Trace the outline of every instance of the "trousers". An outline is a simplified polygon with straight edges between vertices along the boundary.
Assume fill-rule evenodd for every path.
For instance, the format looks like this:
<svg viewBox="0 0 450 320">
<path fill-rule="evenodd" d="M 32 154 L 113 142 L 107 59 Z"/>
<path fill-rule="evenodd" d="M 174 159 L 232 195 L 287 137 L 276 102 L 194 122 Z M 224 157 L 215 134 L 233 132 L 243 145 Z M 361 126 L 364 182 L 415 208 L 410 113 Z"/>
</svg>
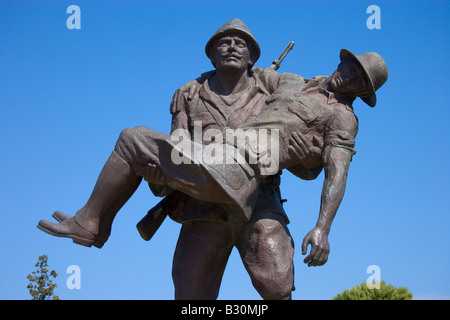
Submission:
<svg viewBox="0 0 450 320">
<path fill-rule="evenodd" d="M 175 299 L 211 300 L 217 298 L 223 274 L 233 247 L 237 248 L 246 269 L 255 288 L 263 298 L 272 300 L 289 299 L 294 288 L 293 279 L 294 270 L 293 265 L 294 244 L 287 227 L 285 216 L 272 212 L 264 212 L 252 213 L 246 199 L 241 199 L 243 194 L 250 194 L 256 199 L 256 185 L 252 184 L 255 179 L 249 180 L 245 170 L 230 171 L 229 167 L 224 168 L 229 170 L 218 174 L 218 170 L 207 166 L 188 164 L 184 166 L 172 164 L 171 149 L 164 149 L 170 137 L 144 127 L 123 130 L 117 142 L 115 151 L 132 169 L 138 175 L 143 175 L 147 163 L 157 164 L 164 171 L 168 185 L 199 200 L 205 201 L 230 203 L 229 199 L 233 199 L 240 207 L 244 214 L 223 222 L 204 219 L 194 219 L 183 222 L 174 256 L 172 274 L 175 287 Z M 241 168 L 236 165 L 231 168 Z"/>
<path fill-rule="evenodd" d="M 235 225 L 205 220 L 195 220 L 183 223 L 174 256 L 172 273 L 175 289 L 175 300 L 210 300 L 217 299 L 221 282 L 227 262 L 233 248 L 237 248 L 244 265 L 250 276 L 253 285 L 264 300 L 289 300 L 294 289 L 294 268 L 293 264 L 294 244 L 284 219 L 281 215 L 269 212 L 265 213 L 253 214 L 250 221 Z"/>
</svg>

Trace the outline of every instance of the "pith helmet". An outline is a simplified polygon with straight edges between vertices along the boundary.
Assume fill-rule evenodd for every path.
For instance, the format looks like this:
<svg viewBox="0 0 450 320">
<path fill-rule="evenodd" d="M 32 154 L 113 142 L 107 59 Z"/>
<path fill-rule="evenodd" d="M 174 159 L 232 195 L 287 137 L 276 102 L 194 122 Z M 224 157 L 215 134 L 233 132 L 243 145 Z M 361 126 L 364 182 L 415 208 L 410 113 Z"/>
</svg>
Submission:
<svg viewBox="0 0 450 320">
<path fill-rule="evenodd" d="M 379 89 L 386 81 L 388 78 L 388 71 L 387 66 L 385 62 L 381 56 L 374 52 L 365 53 L 360 55 L 355 55 L 347 49 L 342 49 L 340 52 L 340 57 L 341 61 L 349 58 L 356 62 L 361 66 L 365 73 L 370 83 L 370 95 L 360 98 L 371 107 L 375 106 L 377 101 L 375 91 Z"/>
<path fill-rule="evenodd" d="M 251 50 L 250 54 L 252 62 L 252 65 L 259 59 L 260 55 L 260 48 L 258 43 L 250 31 L 246 24 L 245 24 L 239 19 L 236 18 L 229 21 L 217 30 L 211 38 L 207 43 L 205 47 L 205 52 L 207 56 L 211 59 L 212 55 L 212 51 L 215 40 L 227 34 L 233 33 L 237 33 L 243 36 L 250 45 L 249 47 Z"/>
</svg>

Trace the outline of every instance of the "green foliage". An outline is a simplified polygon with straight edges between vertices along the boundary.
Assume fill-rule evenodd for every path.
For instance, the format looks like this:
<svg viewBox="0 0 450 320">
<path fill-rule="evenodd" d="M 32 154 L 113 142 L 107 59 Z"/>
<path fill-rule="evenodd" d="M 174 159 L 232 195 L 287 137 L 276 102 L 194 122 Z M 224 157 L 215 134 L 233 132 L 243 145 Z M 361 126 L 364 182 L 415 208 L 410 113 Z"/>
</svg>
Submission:
<svg viewBox="0 0 450 320">
<path fill-rule="evenodd" d="M 395 287 L 391 285 L 387 285 L 383 280 L 379 284 L 379 289 L 376 287 L 370 289 L 365 282 L 362 283 L 358 286 L 354 286 L 351 290 L 347 289 L 343 292 L 336 295 L 332 300 L 412 300 L 413 295 L 409 292 L 407 288 L 403 287 Z"/>
<path fill-rule="evenodd" d="M 57 278 L 57 273 L 53 269 L 49 274 L 47 260 L 48 262 L 48 255 L 42 255 L 38 257 L 38 261 L 35 265 L 37 268 L 37 270 L 28 275 L 27 278 L 30 282 L 27 287 L 33 300 L 59 300 L 59 297 L 52 292 L 57 286 L 57 284 L 54 284 L 50 278 L 50 277 Z"/>
</svg>

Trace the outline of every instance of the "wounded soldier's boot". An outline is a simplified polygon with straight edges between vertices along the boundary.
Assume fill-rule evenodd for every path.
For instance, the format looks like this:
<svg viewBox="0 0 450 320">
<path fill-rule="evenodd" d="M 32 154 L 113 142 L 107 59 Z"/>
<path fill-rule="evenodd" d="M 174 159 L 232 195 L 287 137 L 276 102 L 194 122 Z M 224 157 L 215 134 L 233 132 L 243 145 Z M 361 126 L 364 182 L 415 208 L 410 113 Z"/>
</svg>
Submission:
<svg viewBox="0 0 450 320">
<path fill-rule="evenodd" d="M 108 239 L 111 233 L 111 229 L 113 220 L 115 215 L 112 211 L 115 206 L 113 206 L 112 209 L 108 210 L 100 220 L 99 233 L 96 237 L 94 234 L 94 239 L 93 243 L 90 239 L 85 239 L 85 244 L 77 242 L 76 243 L 91 247 L 90 246 L 92 245 L 100 249 Z M 60 223 L 73 217 L 64 213 L 60 211 L 55 211 L 52 216 L 55 219 Z M 48 227 L 49 221 L 42 223 L 47 224 L 46 229 L 55 228 L 52 226 Z M 43 228 L 38 225 L 38 229 L 39 228 L 44 231 Z M 56 223 L 52 225 L 57 225 Z"/>
<path fill-rule="evenodd" d="M 96 235 L 79 225 L 74 218 L 59 211 L 56 211 L 52 216 L 57 216 L 65 220 L 59 220 L 59 223 L 54 223 L 44 220 L 39 221 L 38 228 L 43 231 L 49 234 L 60 237 L 67 237 L 72 239 L 74 243 L 89 247 L 91 247 L 95 241 Z"/>
<path fill-rule="evenodd" d="M 39 221 L 38 228 L 43 231 L 55 236 L 71 238 L 75 243 L 89 247 L 93 245 L 100 248 L 108 238 L 111 228 L 112 222 L 116 214 L 134 192 L 142 179 L 133 172 L 128 163 L 113 151 L 107 162 L 105 164 L 100 174 L 90 197 L 86 204 L 72 217 L 57 211 L 53 215 L 60 223 L 54 223 L 44 220 Z"/>
</svg>

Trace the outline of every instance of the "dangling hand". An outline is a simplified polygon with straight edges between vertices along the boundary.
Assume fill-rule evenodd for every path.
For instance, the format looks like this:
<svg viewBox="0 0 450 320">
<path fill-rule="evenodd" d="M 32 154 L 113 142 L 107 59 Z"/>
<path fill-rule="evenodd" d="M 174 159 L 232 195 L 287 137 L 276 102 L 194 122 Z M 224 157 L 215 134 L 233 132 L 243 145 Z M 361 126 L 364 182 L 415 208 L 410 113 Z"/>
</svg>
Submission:
<svg viewBox="0 0 450 320">
<path fill-rule="evenodd" d="M 310 266 L 319 266 L 323 265 L 327 262 L 330 249 L 328 239 L 328 234 L 321 229 L 315 227 L 306 235 L 303 241 L 302 246 L 302 253 L 304 256 L 307 252 L 307 248 L 310 243 L 311 245 L 311 250 L 309 255 L 304 259 L 304 263 L 306 263 Z"/>
</svg>

